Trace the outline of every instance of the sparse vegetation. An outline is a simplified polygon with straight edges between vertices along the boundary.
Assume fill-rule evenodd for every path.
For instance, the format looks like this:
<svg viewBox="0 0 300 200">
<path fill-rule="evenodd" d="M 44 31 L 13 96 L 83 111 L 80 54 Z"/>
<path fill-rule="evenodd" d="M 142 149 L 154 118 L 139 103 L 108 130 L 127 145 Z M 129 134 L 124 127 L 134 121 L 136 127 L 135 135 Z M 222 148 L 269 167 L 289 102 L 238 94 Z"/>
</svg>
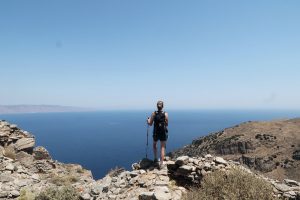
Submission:
<svg viewBox="0 0 300 200">
<path fill-rule="evenodd" d="M 276 199 L 273 195 L 273 191 L 271 186 L 268 182 L 253 175 L 243 171 L 239 169 L 233 169 L 227 172 L 219 171 L 206 175 L 202 181 L 201 187 L 192 189 L 188 192 L 184 198 L 184 200 L 241 200 L 239 199 L 248 200 L 258 199 L 263 200 L 272 200 Z"/>
<path fill-rule="evenodd" d="M 70 186 L 65 186 L 61 188 L 54 187 L 48 188 L 40 193 L 35 199 L 36 200 L 80 200 L 78 192 L 72 187 Z"/>
<path fill-rule="evenodd" d="M 4 156 L 10 158 L 14 160 L 16 159 L 16 153 L 13 147 L 9 146 L 8 147 L 4 147 L 3 154 Z"/>
<path fill-rule="evenodd" d="M 112 177 L 118 176 L 118 175 L 124 171 L 125 171 L 125 169 L 121 167 L 116 166 L 115 168 L 110 170 L 108 173 L 109 176 Z"/>
<path fill-rule="evenodd" d="M 56 175 L 58 174 L 53 174 L 50 180 L 50 182 L 58 186 L 62 186 L 78 182 L 79 178 L 71 174 L 62 176 Z"/>
<path fill-rule="evenodd" d="M 82 168 L 78 168 L 77 167 L 76 172 L 81 174 L 84 173 L 84 169 Z"/>
<path fill-rule="evenodd" d="M 20 196 L 19 196 L 18 200 L 35 200 L 35 196 L 33 192 L 32 192 L 28 189 L 27 188 L 23 188 L 20 192 Z"/>
</svg>

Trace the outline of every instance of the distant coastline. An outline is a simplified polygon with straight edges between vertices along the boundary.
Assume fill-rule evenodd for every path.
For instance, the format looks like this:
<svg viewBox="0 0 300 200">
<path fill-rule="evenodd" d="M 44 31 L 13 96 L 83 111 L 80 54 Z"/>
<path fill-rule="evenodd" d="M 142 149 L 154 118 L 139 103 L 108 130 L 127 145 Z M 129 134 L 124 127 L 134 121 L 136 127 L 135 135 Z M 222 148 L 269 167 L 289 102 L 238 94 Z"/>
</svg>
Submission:
<svg viewBox="0 0 300 200">
<path fill-rule="evenodd" d="M 39 113 L 66 112 L 78 112 L 91 111 L 95 111 L 95 109 L 90 108 L 74 107 L 70 106 L 52 105 L 0 105 L 0 114 L 12 114 L 31 113 Z"/>
</svg>

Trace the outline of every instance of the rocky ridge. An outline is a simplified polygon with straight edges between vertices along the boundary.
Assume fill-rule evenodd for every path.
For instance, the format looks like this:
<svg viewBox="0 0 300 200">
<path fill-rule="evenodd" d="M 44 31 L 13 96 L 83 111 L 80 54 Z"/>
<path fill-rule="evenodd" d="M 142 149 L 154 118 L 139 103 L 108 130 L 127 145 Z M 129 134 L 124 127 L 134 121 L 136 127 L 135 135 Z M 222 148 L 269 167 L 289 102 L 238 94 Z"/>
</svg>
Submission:
<svg viewBox="0 0 300 200">
<path fill-rule="evenodd" d="M 287 120 L 279 120 L 260 122 L 251 121 L 237 125 L 209 135 L 201 137 L 195 140 L 190 144 L 171 153 L 170 156 L 175 158 L 183 155 L 196 156 L 202 156 L 206 154 L 210 154 L 223 157 L 226 159 L 236 161 L 246 165 L 253 170 L 255 170 L 263 173 L 268 177 L 281 180 L 286 179 L 294 179 L 300 182 L 300 119 L 291 119 Z"/>
<path fill-rule="evenodd" d="M 43 147 L 34 147 L 35 142 L 34 136 L 27 132 L 19 129 L 16 125 L 10 124 L 4 121 L 0 121 L 0 182 L 0 200 L 15 199 L 19 197 L 22 190 L 29 190 L 36 194 L 45 189 L 52 186 L 60 187 L 68 183 L 80 193 L 80 198 L 84 200 L 116 199 L 157 200 L 166 200 L 181 199 L 190 186 L 199 185 L 203 177 L 217 170 L 225 171 L 237 167 L 253 174 L 253 172 L 234 161 L 227 161 L 222 158 L 209 155 L 195 157 L 181 156 L 175 159 L 167 158 L 165 165 L 162 169 L 158 170 L 151 160 L 144 159 L 138 163 L 133 163 L 131 172 L 118 168 L 113 170 L 102 179 L 98 180 L 93 179 L 90 171 L 83 169 L 80 165 L 66 164 L 53 160 L 47 150 Z M 274 189 L 274 196 L 277 196 L 288 199 L 300 199 L 300 182 L 287 179 L 281 182 L 256 174 L 257 177 L 265 179 L 273 185 Z"/>
</svg>

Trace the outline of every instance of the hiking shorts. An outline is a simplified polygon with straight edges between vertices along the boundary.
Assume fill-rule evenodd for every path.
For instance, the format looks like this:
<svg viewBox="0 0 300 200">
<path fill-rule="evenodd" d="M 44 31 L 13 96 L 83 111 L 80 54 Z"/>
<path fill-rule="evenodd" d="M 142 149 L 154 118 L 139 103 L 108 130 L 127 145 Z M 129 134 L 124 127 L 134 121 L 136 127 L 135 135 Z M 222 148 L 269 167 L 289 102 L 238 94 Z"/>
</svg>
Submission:
<svg viewBox="0 0 300 200">
<path fill-rule="evenodd" d="M 153 135 L 153 139 L 156 143 L 158 140 L 163 141 L 167 141 L 168 137 L 168 133 L 156 133 L 158 134 L 154 133 Z"/>
</svg>

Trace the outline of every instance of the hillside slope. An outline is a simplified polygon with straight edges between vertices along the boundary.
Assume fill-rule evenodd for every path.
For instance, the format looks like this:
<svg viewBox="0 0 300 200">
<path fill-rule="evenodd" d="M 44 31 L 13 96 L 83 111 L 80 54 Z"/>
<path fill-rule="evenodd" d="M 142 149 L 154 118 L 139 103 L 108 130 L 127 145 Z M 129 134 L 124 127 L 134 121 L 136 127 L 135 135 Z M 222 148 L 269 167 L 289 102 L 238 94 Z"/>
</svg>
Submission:
<svg viewBox="0 0 300 200">
<path fill-rule="evenodd" d="M 239 174 L 244 174 L 246 178 L 240 179 L 236 181 L 227 181 L 226 184 L 230 184 L 236 197 L 241 200 L 245 196 L 249 199 L 272 199 L 274 198 L 294 200 L 300 199 L 300 182 L 288 179 L 281 181 L 268 178 L 260 174 L 253 173 L 248 169 L 234 161 L 227 161 L 220 157 L 210 155 L 190 157 L 184 156 L 173 159 L 166 157 L 165 166 L 160 169 L 150 159 L 144 159 L 139 162 L 132 165 L 132 170 L 128 171 L 122 168 L 117 168 L 111 171 L 103 178 L 99 180 L 94 180 L 90 171 L 87 170 L 76 164 L 66 164 L 52 159 L 48 151 L 43 146 L 35 147 L 35 136 L 17 127 L 16 125 L 0 120 L 0 200 L 33 199 L 39 200 L 43 199 L 72 200 L 108 200 L 112 199 L 137 200 L 178 200 L 185 199 L 186 194 L 191 188 L 198 187 L 208 176 L 217 177 L 228 177 L 228 175 L 238 170 Z M 256 183 L 261 183 L 261 187 L 254 184 L 242 187 L 244 192 L 236 193 L 236 182 L 240 185 L 246 184 L 249 177 Z M 270 198 L 259 198 L 258 194 L 266 194 L 266 187 L 270 193 L 266 195 Z M 197 145 L 200 146 L 214 141 L 208 138 L 207 141 Z M 232 192 L 228 192 L 224 195 L 221 191 L 217 196 L 222 196 L 232 194 Z M 248 189 L 253 186 L 257 186 L 255 190 Z M 227 152 L 227 147 L 219 150 Z M 189 152 L 187 147 L 181 151 Z M 218 175 L 218 172 L 223 172 L 222 176 Z M 201 188 L 211 190 L 211 187 Z M 248 147 L 243 150 L 249 151 Z M 255 150 L 254 145 L 250 147 Z M 233 175 L 234 178 L 239 176 Z M 219 191 L 217 186 L 216 190 Z"/>
<path fill-rule="evenodd" d="M 300 119 L 291 119 L 289 120 L 282 120 L 259 122 L 248 122 L 229 128 L 227 128 L 219 132 L 213 133 L 207 136 L 201 137 L 193 141 L 192 144 L 186 146 L 171 153 L 171 157 L 178 157 L 182 155 L 197 156 L 208 154 L 208 153 L 221 156 L 227 159 L 238 161 L 246 165 L 252 169 L 259 171 L 272 178 L 279 179 L 289 178 L 300 181 Z"/>
</svg>

